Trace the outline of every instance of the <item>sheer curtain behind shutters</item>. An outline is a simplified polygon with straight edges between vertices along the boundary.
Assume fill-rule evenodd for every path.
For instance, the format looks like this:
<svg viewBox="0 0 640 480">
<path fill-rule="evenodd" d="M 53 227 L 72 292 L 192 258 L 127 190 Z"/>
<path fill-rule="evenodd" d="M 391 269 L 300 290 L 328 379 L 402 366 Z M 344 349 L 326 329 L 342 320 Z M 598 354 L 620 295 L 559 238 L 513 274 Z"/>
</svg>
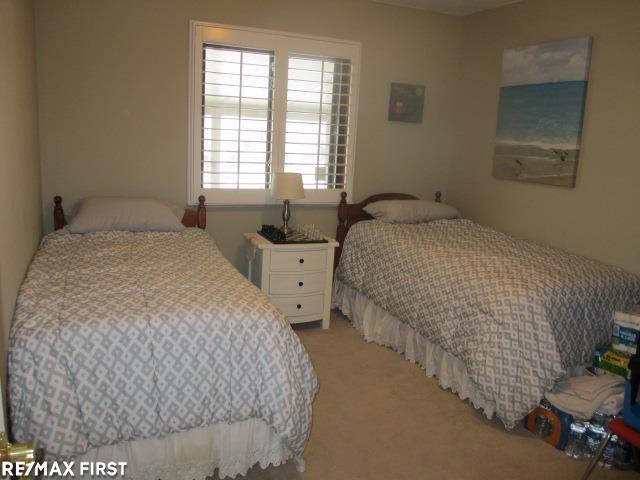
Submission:
<svg viewBox="0 0 640 480">
<path fill-rule="evenodd" d="M 325 58 L 299 55 L 289 55 L 284 171 L 302 173 L 305 189 L 344 189 L 347 181 L 347 162 L 349 145 L 351 68 L 351 61 L 346 59 Z"/>
<path fill-rule="evenodd" d="M 274 55 L 273 51 L 266 51 L 215 45 L 205 45 L 203 50 L 202 117 L 202 166 L 201 187 L 208 189 L 269 189 L 272 168 L 272 144 Z"/>
</svg>

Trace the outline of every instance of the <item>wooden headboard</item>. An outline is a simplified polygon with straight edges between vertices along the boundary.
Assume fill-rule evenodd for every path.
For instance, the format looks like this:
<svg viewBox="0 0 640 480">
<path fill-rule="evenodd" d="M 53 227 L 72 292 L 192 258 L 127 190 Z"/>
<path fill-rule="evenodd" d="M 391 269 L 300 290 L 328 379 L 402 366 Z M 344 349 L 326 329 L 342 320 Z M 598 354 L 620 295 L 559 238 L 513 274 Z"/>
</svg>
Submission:
<svg viewBox="0 0 640 480">
<path fill-rule="evenodd" d="M 348 230 L 356 223 L 360 221 L 373 219 L 373 217 L 364 211 L 364 207 L 373 202 L 385 200 L 417 200 L 418 198 L 410 194 L 396 193 L 383 193 L 374 195 L 367 198 L 361 202 L 356 204 L 348 204 L 346 200 L 347 195 L 346 192 L 342 192 L 338 210 L 338 225 L 336 233 L 336 239 L 340 245 L 336 249 L 334 259 L 334 271 L 338 264 L 343 246 Z M 437 191 L 435 195 L 435 201 L 441 203 L 441 192 Z"/>
<path fill-rule="evenodd" d="M 197 227 L 203 229 L 206 227 L 206 219 L 205 196 L 201 195 L 198 198 L 198 205 L 195 210 L 186 208 L 181 221 L 184 226 L 189 227 Z M 55 230 L 59 230 L 68 224 L 67 223 L 62 205 L 62 196 L 54 196 L 54 208 L 53 213 Z"/>
</svg>

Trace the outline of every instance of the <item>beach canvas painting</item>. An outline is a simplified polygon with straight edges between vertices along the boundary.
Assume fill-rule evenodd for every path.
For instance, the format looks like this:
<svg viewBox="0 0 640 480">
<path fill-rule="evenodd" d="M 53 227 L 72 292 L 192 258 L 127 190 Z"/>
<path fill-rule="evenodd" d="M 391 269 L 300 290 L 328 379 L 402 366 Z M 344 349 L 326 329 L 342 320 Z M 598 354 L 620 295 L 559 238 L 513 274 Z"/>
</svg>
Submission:
<svg viewBox="0 0 640 480">
<path fill-rule="evenodd" d="M 495 178 L 539 183 L 567 187 L 575 186 L 585 102 L 588 83 L 588 75 L 591 47 L 591 37 L 585 37 L 512 49 L 504 51 L 498 115 L 498 121 L 494 155 L 493 173 Z"/>
</svg>

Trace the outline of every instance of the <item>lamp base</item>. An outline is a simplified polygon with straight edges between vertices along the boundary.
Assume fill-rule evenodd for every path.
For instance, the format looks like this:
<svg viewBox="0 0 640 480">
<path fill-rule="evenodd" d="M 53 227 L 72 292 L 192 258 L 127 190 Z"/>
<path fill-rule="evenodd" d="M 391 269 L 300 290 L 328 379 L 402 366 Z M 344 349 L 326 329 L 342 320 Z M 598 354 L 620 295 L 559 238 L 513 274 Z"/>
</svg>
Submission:
<svg viewBox="0 0 640 480">
<path fill-rule="evenodd" d="M 282 233 L 286 236 L 292 232 L 292 231 L 288 226 L 288 222 L 290 219 L 290 201 L 288 200 L 284 200 L 283 205 L 282 215 L 283 225 L 281 228 Z"/>
</svg>

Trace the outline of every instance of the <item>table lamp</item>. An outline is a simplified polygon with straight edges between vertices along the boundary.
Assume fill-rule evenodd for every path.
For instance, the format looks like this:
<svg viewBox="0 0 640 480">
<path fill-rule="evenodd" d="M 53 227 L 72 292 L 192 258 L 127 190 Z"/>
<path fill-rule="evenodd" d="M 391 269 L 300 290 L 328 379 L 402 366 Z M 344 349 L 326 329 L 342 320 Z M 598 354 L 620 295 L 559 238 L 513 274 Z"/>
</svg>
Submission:
<svg viewBox="0 0 640 480">
<path fill-rule="evenodd" d="M 273 174 L 271 193 L 271 197 L 284 201 L 283 209 L 282 213 L 283 225 L 281 229 L 285 236 L 291 232 L 288 226 L 288 222 L 290 218 L 290 200 L 293 200 L 305 198 L 301 173 L 286 173 L 282 172 Z"/>
</svg>

